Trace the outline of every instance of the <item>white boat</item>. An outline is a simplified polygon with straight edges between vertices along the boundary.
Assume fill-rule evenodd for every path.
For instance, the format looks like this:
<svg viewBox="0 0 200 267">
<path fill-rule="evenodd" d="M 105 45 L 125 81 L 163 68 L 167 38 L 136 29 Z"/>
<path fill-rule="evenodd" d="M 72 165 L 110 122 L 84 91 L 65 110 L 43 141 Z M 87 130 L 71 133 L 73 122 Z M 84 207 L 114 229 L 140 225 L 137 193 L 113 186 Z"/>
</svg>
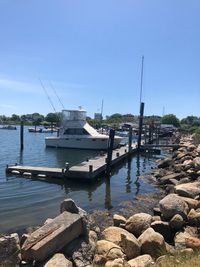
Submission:
<svg viewBox="0 0 200 267">
<path fill-rule="evenodd" d="M 32 133 L 41 133 L 42 132 L 42 128 L 28 128 L 28 131 Z"/>
<path fill-rule="evenodd" d="M 5 130 L 17 130 L 17 127 L 16 126 L 8 125 L 6 126 L 1 126 L 0 129 Z"/>
<path fill-rule="evenodd" d="M 62 110 L 62 125 L 59 132 L 59 136 L 53 136 L 45 138 L 45 142 L 47 147 L 58 147 L 71 148 L 84 149 L 103 150 L 107 149 L 109 136 L 102 134 L 98 133 L 95 129 L 86 122 L 86 111 L 81 109 L 79 110 Z M 115 136 L 114 141 L 114 148 L 116 148 L 119 144 L 122 139 L 121 137 Z"/>
</svg>

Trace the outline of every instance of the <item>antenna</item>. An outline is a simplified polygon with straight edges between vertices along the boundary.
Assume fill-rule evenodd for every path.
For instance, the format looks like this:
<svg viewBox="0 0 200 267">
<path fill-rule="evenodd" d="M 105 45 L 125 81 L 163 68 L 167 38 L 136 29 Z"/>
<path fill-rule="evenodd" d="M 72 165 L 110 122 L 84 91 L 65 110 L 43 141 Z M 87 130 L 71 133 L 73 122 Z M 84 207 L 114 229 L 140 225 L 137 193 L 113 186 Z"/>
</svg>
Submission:
<svg viewBox="0 0 200 267">
<path fill-rule="evenodd" d="M 143 82 L 143 74 L 144 60 L 144 56 L 142 56 L 142 60 L 141 73 L 141 77 L 140 90 L 140 106 L 142 101 L 142 96 Z"/>
<path fill-rule="evenodd" d="M 46 89 L 41 80 L 40 78 L 39 80 L 44 91 L 53 109 L 55 113 L 57 113 L 53 103 L 49 95 L 48 94 Z"/>
<path fill-rule="evenodd" d="M 165 106 L 163 106 L 162 116 L 166 115 L 165 114 Z"/>
<path fill-rule="evenodd" d="M 57 98 L 61 105 L 64 110 L 65 108 L 62 102 L 61 101 L 61 100 L 58 95 L 55 89 L 55 88 L 49 80 L 49 83 Z"/>
</svg>

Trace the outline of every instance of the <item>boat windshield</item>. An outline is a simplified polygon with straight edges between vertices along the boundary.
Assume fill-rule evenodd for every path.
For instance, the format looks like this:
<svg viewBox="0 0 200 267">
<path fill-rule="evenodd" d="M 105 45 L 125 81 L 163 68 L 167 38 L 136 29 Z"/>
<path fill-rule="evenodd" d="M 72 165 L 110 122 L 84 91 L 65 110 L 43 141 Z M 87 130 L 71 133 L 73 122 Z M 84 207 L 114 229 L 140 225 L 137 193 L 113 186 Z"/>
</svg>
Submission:
<svg viewBox="0 0 200 267">
<path fill-rule="evenodd" d="M 89 135 L 89 133 L 83 128 L 69 128 L 64 131 L 64 135 Z"/>
<path fill-rule="evenodd" d="M 63 110 L 62 113 L 63 121 L 85 121 L 86 119 L 86 111 L 82 110 Z"/>
</svg>

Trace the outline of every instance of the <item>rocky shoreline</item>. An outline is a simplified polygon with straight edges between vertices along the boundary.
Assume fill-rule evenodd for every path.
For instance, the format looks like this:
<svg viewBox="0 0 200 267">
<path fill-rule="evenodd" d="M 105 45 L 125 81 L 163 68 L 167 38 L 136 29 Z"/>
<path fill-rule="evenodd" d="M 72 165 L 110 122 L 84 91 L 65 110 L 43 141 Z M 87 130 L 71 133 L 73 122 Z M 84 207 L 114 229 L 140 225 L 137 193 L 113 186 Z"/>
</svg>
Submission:
<svg viewBox="0 0 200 267">
<path fill-rule="evenodd" d="M 164 193 L 158 193 L 158 202 L 148 193 L 149 208 L 142 210 L 138 207 L 125 213 L 120 214 L 114 214 L 112 222 L 105 219 L 109 224 L 105 223 L 103 229 L 98 226 L 98 218 L 91 217 L 74 203 L 72 199 L 67 199 L 62 202 L 60 206 L 60 215 L 53 219 L 48 219 L 43 226 L 39 228 L 32 233 L 23 235 L 20 240 L 17 233 L 0 237 L 0 266 L 5 267 L 23 266 L 26 267 L 36 266 L 40 267 L 93 266 L 119 267 L 126 266 L 136 267 L 165 266 L 169 254 L 172 258 L 178 253 L 185 255 L 191 255 L 200 248 L 200 235 L 199 231 L 200 219 L 200 146 L 194 146 L 192 136 L 188 136 L 180 138 L 180 148 L 174 150 L 170 158 L 166 158 L 157 162 L 157 169 L 153 169 L 151 173 L 151 178 L 158 186 L 162 188 Z M 101 221 L 107 214 L 102 214 Z M 96 217 L 99 216 L 97 212 Z"/>
</svg>

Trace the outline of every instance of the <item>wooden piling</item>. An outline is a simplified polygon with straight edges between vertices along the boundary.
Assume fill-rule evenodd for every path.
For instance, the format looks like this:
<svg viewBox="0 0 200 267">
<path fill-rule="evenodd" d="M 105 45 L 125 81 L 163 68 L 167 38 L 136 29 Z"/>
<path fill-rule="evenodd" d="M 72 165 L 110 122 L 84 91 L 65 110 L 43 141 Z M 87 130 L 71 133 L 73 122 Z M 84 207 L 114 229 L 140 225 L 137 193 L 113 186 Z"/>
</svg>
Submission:
<svg viewBox="0 0 200 267">
<path fill-rule="evenodd" d="M 129 142 L 128 149 L 129 155 L 131 153 L 132 149 L 132 128 L 133 127 L 129 126 Z"/>
<path fill-rule="evenodd" d="M 137 149 L 140 150 L 141 144 L 141 138 L 142 132 L 143 122 L 144 108 L 144 102 L 141 102 L 140 106 L 140 110 L 139 125 L 138 140 L 138 144 Z"/>
<path fill-rule="evenodd" d="M 106 174 L 109 175 L 110 173 L 111 166 L 112 156 L 112 152 L 114 144 L 114 142 L 115 130 L 113 129 L 111 129 L 109 133 L 108 147 L 107 154 L 107 161 Z"/>
<path fill-rule="evenodd" d="M 23 150 L 24 146 L 24 123 L 25 122 L 21 121 L 20 128 L 20 149 Z"/>
</svg>

